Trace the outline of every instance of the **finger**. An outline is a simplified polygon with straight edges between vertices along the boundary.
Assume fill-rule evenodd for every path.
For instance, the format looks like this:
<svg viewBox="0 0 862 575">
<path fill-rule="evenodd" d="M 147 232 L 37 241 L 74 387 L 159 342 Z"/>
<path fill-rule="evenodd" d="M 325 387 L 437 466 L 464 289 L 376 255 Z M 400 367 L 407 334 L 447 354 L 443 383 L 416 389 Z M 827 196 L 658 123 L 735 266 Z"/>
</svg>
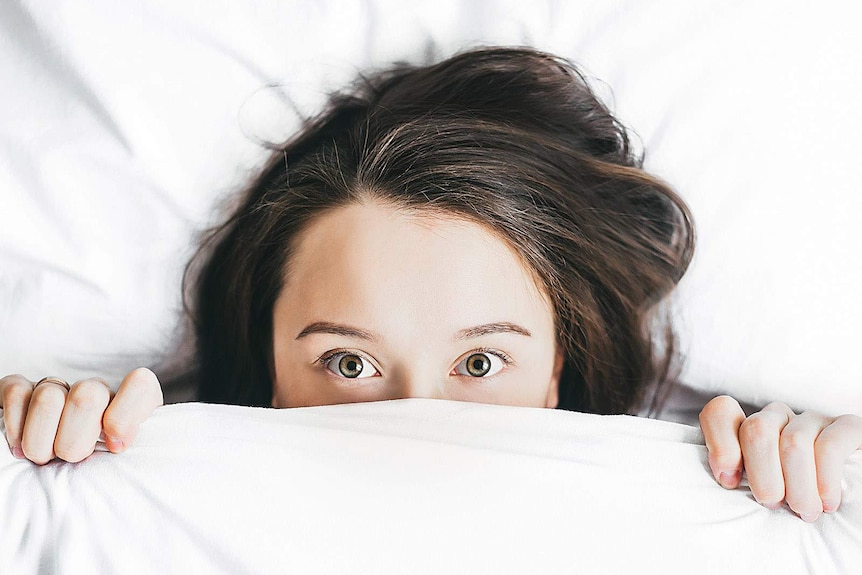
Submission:
<svg viewBox="0 0 862 575">
<path fill-rule="evenodd" d="M 91 378 L 75 382 L 68 394 L 61 416 L 54 444 L 54 451 L 57 457 L 69 462 L 81 461 L 92 453 L 101 431 L 102 416 L 111 398 L 111 389 L 101 378 Z"/>
<path fill-rule="evenodd" d="M 138 368 L 125 376 L 116 394 L 104 414 L 102 424 L 105 433 L 106 445 L 110 451 L 117 453 L 122 451 L 133 442 L 137 434 L 140 423 L 147 419 L 157 407 L 162 406 L 164 402 L 160 384 L 154 373 L 146 368 Z"/>
<path fill-rule="evenodd" d="M 708 462 L 715 478 L 725 488 L 734 489 L 740 484 L 743 466 L 742 454 L 738 434 L 740 426 L 745 419 L 745 414 L 737 401 L 731 397 L 723 395 L 709 401 L 699 415 L 700 423 L 708 450 Z"/>
<path fill-rule="evenodd" d="M 4 419 L 6 430 L 6 436 L 10 449 L 16 458 L 25 458 L 21 445 L 24 424 L 32 393 L 34 384 L 21 375 L 8 375 L 0 380 L 0 405 L 4 410 Z"/>
<path fill-rule="evenodd" d="M 790 409 L 770 408 L 775 404 L 771 404 L 762 410 L 748 417 L 740 427 L 740 442 L 749 485 L 756 500 L 763 505 L 772 509 L 780 507 L 785 495 L 785 487 L 779 452 L 779 438 L 784 427 L 788 424 L 790 417 L 787 413 Z"/>
<path fill-rule="evenodd" d="M 793 417 L 784 428 L 779 439 L 779 450 L 785 489 L 785 499 L 789 507 L 808 523 L 818 519 L 822 511 L 822 502 L 818 491 L 814 449 L 815 441 L 823 429 L 831 423 L 832 419 L 813 412 L 805 412 L 800 415 Z"/>
<path fill-rule="evenodd" d="M 818 491 L 823 505 L 823 511 L 830 512 L 837 510 L 841 501 L 841 481 L 843 476 L 846 459 L 858 449 L 862 449 L 862 418 L 855 415 L 842 415 L 836 419 L 819 434 L 814 444 L 814 457 L 816 462 Z"/>
<path fill-rule="evenodd" d="M 65 405 L 67 390 L 59 385 L 49 383 L 36 386 L 32 392 L 24 425 L 21 445 L 23 452 L 28 459 L 40 465 L 48 462 L 55 457 L 53 446 L 62 411 Z"/>
<path fill-rule="evenodd" d="M 795 417 L 796 415 L 794 411 L 790 407 L 783 403 L 777 402 L 771 402 L 763 408 L 762 407 L 761 411 L 766 412 L 776 413 L 781 415 L 785 415 L 789 418 Z"/>
</svg>

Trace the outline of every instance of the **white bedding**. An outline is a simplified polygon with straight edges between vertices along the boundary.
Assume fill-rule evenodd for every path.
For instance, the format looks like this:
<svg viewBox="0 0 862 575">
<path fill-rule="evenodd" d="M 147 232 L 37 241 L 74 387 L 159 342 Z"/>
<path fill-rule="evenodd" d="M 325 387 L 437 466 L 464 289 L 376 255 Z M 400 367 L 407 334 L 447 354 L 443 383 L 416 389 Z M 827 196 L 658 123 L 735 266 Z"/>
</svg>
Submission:
<svg viewBox="0 0 862 575">
<path fill-rule="evenodd" d="M 163 407 L 145 423 L 135 444 L 121 456 L 99 451 L 80 464 L 54 462 L 41 467 L 0 452 L 0 573 L 448 573 L 794 573 L 843 574 L 862 573 L 862 452 L 856 452 L 847 465 L 841 509 L 808 525 L 786 508 L 771 512 L 754 501 L 745 482 L 739 490 L 725 491 L 710 476 L 700 430 L 683 425 L 627 416 L 599 416 L 551 410 L 410 399 L 397 401 L 283 410 L 192 404 Z"/>
</svg>

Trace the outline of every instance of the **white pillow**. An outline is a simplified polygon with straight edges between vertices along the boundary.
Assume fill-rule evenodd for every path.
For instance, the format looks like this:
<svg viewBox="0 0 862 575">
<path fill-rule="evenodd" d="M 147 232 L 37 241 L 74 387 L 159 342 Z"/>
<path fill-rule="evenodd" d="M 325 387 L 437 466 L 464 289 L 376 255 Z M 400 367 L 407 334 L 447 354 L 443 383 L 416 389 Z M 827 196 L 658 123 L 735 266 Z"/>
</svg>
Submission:
<svg viewBox="0 0 862 575">
<path fill-rule="evenodd" d="M 855 354 L 862 343 L 862 304 L 860 156 L 862 115 L 856 96 L 862 64 L 862 45 L 852 18 L 835 18 L 827 7 L 793 12 L 780 3 L 643 3 L 635 0 L 517 3 L 459 1 L 419 3 L 231 2 L 150 0 L 121 6 L 89 0 L 0 5 L 0 75 L 6 88 L 0 95 L 0 374 L 20 372 L 34 379 L 53 373 L 71 380 L 99 373 L 116 385 L 124 373 L 138 365 L 163 365 L 176 347 L 180 275 L 199 230 L 223 217 L 222 202 L 238 189 L 268 154 L 256 141 L 276 140 L 296 127 L 298 119 L 278 101 L 286 93 L 306 113 L 316 110 L 327 91 L 343 86 L 357 71 L 399 60 L 437 59 L 478 44 L 529 44 L 576 60 L 626 124 L 638 131 L 647 150 L 647 168 L 667 179 L 693 207 L 700 237 L 696 258 L 678 293 L 683 348 L 689 356 L 684 382 L 712 393 L 726 392 L 755 404 L 780 399 L 799 409 L 862 413 L 862 365 Z"/>
</svg>

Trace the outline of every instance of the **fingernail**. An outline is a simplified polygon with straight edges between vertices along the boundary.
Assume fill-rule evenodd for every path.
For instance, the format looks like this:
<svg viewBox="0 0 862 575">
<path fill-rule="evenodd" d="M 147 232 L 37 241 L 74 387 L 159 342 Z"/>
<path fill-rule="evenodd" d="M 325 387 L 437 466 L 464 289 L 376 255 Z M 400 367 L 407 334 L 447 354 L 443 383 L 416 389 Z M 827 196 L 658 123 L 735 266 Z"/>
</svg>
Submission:
<svg viewBox="0 0 862 575">
<path fill-rule="evenodd" d="M 10 449 L 13 455 L 13 456 L 19 459 L 24 459 L 25 457 L 24 453 L 21 447 L 17 446 L 15 446 Z"/>
<path fill-rule="evenodd" d="M 830 501 L 823 501 L 822 503 L 822 507 L 824 512 L 829 513 L 833 512 L 837 509 L 837 505 L 834 502 Z"/>
<path fill-rule="evenodd" d="M 804 521 L 809 522 L 813 522 L 818 519 L 818 518 L 820 514 L 818 513 L 814 513 L 812 514 L 805 514 L 801 515 L 801 517 Z"/>
<path fill-rule="evenodd" d="M 739 480 L 741 477 L 741 471 L 738 470 L 733 472 L 722 472 L 719 477 L 719 482 L 723 487 L 728 488 L 733 488 L 737 485 Z"/>
<path fill-rule="evenodd" d="M 780 502 L 772 503 L 763 503 L 761 504 L 771 510 L 776 510 L 782 507 L 783 506 L 783 502 L 779 501 Z"/>
<path fill-rule="evenodd" d="M 112 436 L 108 436 L 107 439 L 116 449 L 122 449 L 125 447 L 124 442 L 120 439 Z"/>
</svg>

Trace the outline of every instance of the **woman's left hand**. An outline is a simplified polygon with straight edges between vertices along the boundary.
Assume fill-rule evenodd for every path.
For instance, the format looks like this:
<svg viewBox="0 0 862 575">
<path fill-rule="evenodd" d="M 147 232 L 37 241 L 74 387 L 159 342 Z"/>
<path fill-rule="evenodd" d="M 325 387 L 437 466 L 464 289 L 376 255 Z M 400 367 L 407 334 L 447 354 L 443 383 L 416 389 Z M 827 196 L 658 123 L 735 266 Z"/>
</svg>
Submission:
<svg viewBox="0 0 862 575">
<path fill-rule="evenodd" d="M 747 417 L 736 400 L 726 395 L 716 397 L 706 404 L 699 417 L 709 454 L 707 460 L 716 479 L 724 488 L 735 489 L 739 484 L 744 469 L 752 493 L 758 502 L 771 509 L 780 508 L 783 500 L 805 521 L 814 522 L 824 512 L 832 512 L 838 509 L 841 499 L 841 485 L 846 459 L 856 450 L 862 448 L 862 418 L 855 415 L 832 417 L 809 411 L 797 415 L 787 405 L 775 402 Z"/>
</svg>

